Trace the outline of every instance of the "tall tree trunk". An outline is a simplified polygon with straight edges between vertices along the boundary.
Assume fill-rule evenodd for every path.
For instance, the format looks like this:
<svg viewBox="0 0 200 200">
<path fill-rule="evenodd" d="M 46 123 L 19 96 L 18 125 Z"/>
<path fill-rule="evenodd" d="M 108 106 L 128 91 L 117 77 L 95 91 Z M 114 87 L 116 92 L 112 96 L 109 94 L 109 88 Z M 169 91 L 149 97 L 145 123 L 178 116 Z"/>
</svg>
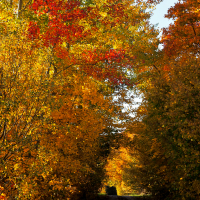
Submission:
<svg viewBox="0 0 200 200">
<path fill-rule="evenodd" d="M 18 7 L 18 19 L 20 17 L 22 6 L 23 0 L 19 0 Z"/>
</svg>

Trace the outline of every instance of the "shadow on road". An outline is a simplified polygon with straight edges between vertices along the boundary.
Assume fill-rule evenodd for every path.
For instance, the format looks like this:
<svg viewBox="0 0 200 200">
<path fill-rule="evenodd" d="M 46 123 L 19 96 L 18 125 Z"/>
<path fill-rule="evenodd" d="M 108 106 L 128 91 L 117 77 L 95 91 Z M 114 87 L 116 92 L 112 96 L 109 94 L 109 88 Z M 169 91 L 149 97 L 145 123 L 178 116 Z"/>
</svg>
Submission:
<svg viewBox="0 0 200 200">
<path fill-rule="evenodd" d="M 99 196 L 99 200 L 154 200 L 150 197 L 139 197 L 125 196 L 110 195 L 101 195 L 103 196 Z"/>
</svg>

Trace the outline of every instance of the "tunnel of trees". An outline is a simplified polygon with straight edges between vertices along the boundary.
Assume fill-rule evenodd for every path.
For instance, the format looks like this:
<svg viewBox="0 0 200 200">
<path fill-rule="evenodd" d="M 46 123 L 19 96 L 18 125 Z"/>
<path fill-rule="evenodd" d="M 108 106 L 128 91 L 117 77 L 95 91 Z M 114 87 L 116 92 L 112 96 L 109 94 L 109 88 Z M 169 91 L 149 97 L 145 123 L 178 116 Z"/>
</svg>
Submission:
<svg viewBox="0 0 200 200">
<path fill-rule="evenodd" d="M 59 199 L 86 200 L 95 199 L 98 193 L 107 185 L 116 187 L 118 195 L 145 192 L 152 195 L 155 199 L 176 199 L 195 200 L 200 199 L 200 88 L 199 46 L 200 32 L 200 4 L 198 0 L 185 0 L 179 1 L 169 9 L 166 17 L 174 19 L 174 23 L 162 31 L 162 39 L 158 38 L 159 30 L 149 22 L 153 7 L 157 5 L 161 0 L 30 0 L 0 0 L 0 199 L 39 199 Z M 139 106 L 133 108 L 135 95 L 141 96 L 142 101 Z M 159 44 L 163 45 L 162 49 L 157 48 Z"/>
</svg>

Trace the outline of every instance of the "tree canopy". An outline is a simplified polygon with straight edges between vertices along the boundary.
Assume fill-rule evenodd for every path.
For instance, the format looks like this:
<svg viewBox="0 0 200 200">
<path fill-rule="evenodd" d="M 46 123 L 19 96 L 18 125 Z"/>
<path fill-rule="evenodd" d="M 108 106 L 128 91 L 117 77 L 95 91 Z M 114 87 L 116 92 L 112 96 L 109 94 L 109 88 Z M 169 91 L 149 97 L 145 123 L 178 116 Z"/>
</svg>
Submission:
<svg viewBox="0 0 200 200">
<path fill-rule="evenodd" d="M 138 179 L 141 180 L 140 185 L 148 190 L 155 196 L 162 199 L 199 199 L 200 190 L 199 173 L 199 106 L 199 77 L 199 2 L 195 0 L 178 2 L 175 6 L 170 8 L 166 17 L 175 19 L 175 23 L 164 29 L 161 41 L 165 47 L 158 53 L 157 59 L 152 68 L 147 68 L 138 75 L 140 88 L 144 95 L 144 101 L 138 109 L 136 120 L 131 124 L 129 129 L 135 134 L 135 138 L 131 143 L 133 150 L 138 152 L 138 165 L 129 164 L 133 167 L 128 171 L 132 174 L 130 182 L 134 182 Z"/>
<path fill-rule="evenodd" d="M 146 62 L 151 63 L 150 55 L 154 54 L 158 44 L 156 37 L 157 33 L 148 22 L 150 15 L 146 10 L 156 3 L 152 1 L 132 1 L 128 0 L 116 1 L 111 0 L 99 1 L 94 0 L 82 1 L 37 0 L 31 1 L 0 1 L 0 48 L 1 52 L 0 59 L 0 146 L 1 150 L 0 159 L 0 182 L 2 199 L 64 199 L 68 198 L 77 199 L 93 199 L 101 186 L 105 173 L 105 165 L 111 148 L 117 148 L 118 134 L 129 117 L 121 111 L 123 101 L 117 103 L 113 101 L 114 92 L 118 90 L 123 93 L 123 88 L 132 88 L 136 83 L 131 74 L 139 69 L 144 60 L 145 55 L 148 54 L 149 60 Z"/>
<path fill-rule="evenodd" d="M 145 191 L 151 194 L 156 199 L 176 199 L 195 200 L 200 198 L 200 167 L 199 163 L 200 141 L 199 135 L 200 125 L 200 74 L 199 63 L 200 5 L 198 0 L 189 0 L 179 1 L 168 10 L 166 17 L 176 20 L 168 28 L 163 29 L 162 38 L 158 39 L 159 32 L 149 21 L 151 10 L 160 0 L 42 0 L 13 0 L 7 1 L 1 0 L 0 5 L 0 138 L 0 199 L 62 199 L 85 200 L 96 199 L 100 188 L 104 185 L 116 186 L 119 194 L 123 194 L 132 190 L 136 192 Z M 124 109 L 124 103 L 132 103 L 129 91 L 142 95 L 142 103 L 134 110 Z M 163 49 L 158 49 L 158 44 L 163 44 Z"/>
</svg>

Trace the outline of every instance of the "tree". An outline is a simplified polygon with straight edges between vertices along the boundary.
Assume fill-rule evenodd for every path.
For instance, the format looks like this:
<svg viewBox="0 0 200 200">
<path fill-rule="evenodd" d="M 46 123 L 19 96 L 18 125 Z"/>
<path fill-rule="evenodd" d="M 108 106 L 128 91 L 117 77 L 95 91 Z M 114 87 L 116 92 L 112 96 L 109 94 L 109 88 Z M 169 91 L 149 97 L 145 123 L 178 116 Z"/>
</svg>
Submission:
<svg viewBox="0 0 200 200">
<path fill-rule="evenodd" d="M 120 145 L 121 146 L 117 149 L 115 148 L 112 148 L 111 153 L 110 153 L 105 167 L 107 176 L 105 180 L 103 181 L 104 183 L 104 190 L 108 185 L 111 186 L 115 186 L 117 190 L 117 194 L 121 196 L 123 195 L 127 195 L 127 193 L 134 193 L 131 191 L 133 191 L 131 187 L 127 183 L 126 171 L 128 170 L 128 164 L 131 160 L 132 162 L 132 156 L 129 155 L 128 152 L 127 148 L 122 147 L 122 145 Z"/>
<path fill-rule="evenodd" d="M 199 199 L 199 103 L 199 58 L 198 54 L 199 48 L 199 28 L 198 24 L 199 20 L 199 3 L 196 1 L 185 1 L 177 3 L 174 7 L 169 9 L 167 16 L 175 19 L 174 25 L 170 25 L 169 28 L 163 31 L 163 37 L 162 41 L 164 45 L 163 49 L 160 53 L 160 58 L 154 63 L 154 67 L 143 71 L 140 75 L 142 78 L 139 85 L 144 95 L 144 102 L 138 109 L 138 121 L 142 122 L 143 129 L 136 132 L 135 140 L 133 142 L 134 147 L 138 152 L 139 162 L 140 166 L 132 168 L 133 175 L 141 179 L 141 185 L 149 191 L 151 191 L 153 195 L 163 199 L 171 198 L 176 199 Z"/>
<path fill-rule="evenodd" d="M 132 70 L 135 65 L 141 63 L 145 56 L 143 51 L 147 52 L 149 59 L 156 46 L 156 34 L 147 21 L 149 14 L 143 10 L 151 6 L 151 2 L 117 1 L 108 0 L 103 2 L 99 1 L 60 1 L 56 0 L 50 1 L 35 0 L 28 9 L 28 1 L 21 1 L 7 3 L 1 1 L 1 47 L 2 53 L 0 57 L 1 63 L 1 146 L 1 184 L 8 197 L 16 196 L 21 199 L 51 199 L 69 197 L 75 192 L 74 198 L 90 198 L 91 192 L 97 192 L 104 174 L 103 166 L 105 165 L 111 142 L 104 139 L 113 135 L 113 129 L 117 130 L 114 120 L 119 115 L 121 120 L 124 116 L 120 110 L 120 106 L 116 106 L 112 101 L 113 92 L 116 87 L 128 86 L 132 87 L 133 81 L 127 71 Z M 18 17 L 12 12 L 18 6 Z"/>
<path fill-rule="evenodd" d="M 93 194 L 100 186 L 101 180 L 104 176 L 103 168 L 105 164 L 107 155 L 102 148 L 102 135 L 105 128 L 112 124 L 111 123 L 112 109 L 114 108 L 111 104 L 110 100 L 105 98 L 98 90 L 98 84 L 91 79 L 77 71 L 76 75 L 72 69 L 67 69 L 65 76 L 65 81 L 64 85 L 59 82 L 55 85 L 54 96 L 55 101 L 52 110 L 52 119 L 47 127 L 47 131 L 40 140 L 41 142 L 41 147 L 45 149 L 50 149 L 50 152 L 44 150 L 45 158 L 49 158 L 46 168 L 44 178 L 44 180 L 46 175 L 49 183 L 53 182 L 54 176 L 62 180 L 62 185 L 70 185 L 76 188 L 75 195 L 71 198 L 89 199 L 89 195 Z M 51 190 L 47 191 L 44 191 L 43 194 L 47 195 Z M 69 76 L 72 72 L 74 76 Z M 48 169 L 50 164 L 52 169 Z"/>
<path fill-rule="evenodd" d="M 23 180 L 23 176 L 28 176 L 29 167 L 34 161 L 35 156 L 37 155 L 38 137 L 42 130 L 44 121 L 47 120 L 50 115 L 48 104 L 49 88 L 48 89 L 49 81 L 46 77 L 46 66 L 45 64 L 46 56 L 42 50 L 32 49 L 32 43 L 27 38 L 25 34 L 27 31 L 27 23 L 23 21 L 17 23 L 10 12 L 3 9 L 1 11 L 1 45 L 0 43 L 1 53 L 0 57 L 1 63 L 1 75 L 0 100 L 1 104 L 0 115 L 0 136 L 1 156 L 0 154 L 1 185 L 8 196 L 17 194 L 16 193 L 14 185 L 20 185 L 19 182 Z"/>
</svg>

